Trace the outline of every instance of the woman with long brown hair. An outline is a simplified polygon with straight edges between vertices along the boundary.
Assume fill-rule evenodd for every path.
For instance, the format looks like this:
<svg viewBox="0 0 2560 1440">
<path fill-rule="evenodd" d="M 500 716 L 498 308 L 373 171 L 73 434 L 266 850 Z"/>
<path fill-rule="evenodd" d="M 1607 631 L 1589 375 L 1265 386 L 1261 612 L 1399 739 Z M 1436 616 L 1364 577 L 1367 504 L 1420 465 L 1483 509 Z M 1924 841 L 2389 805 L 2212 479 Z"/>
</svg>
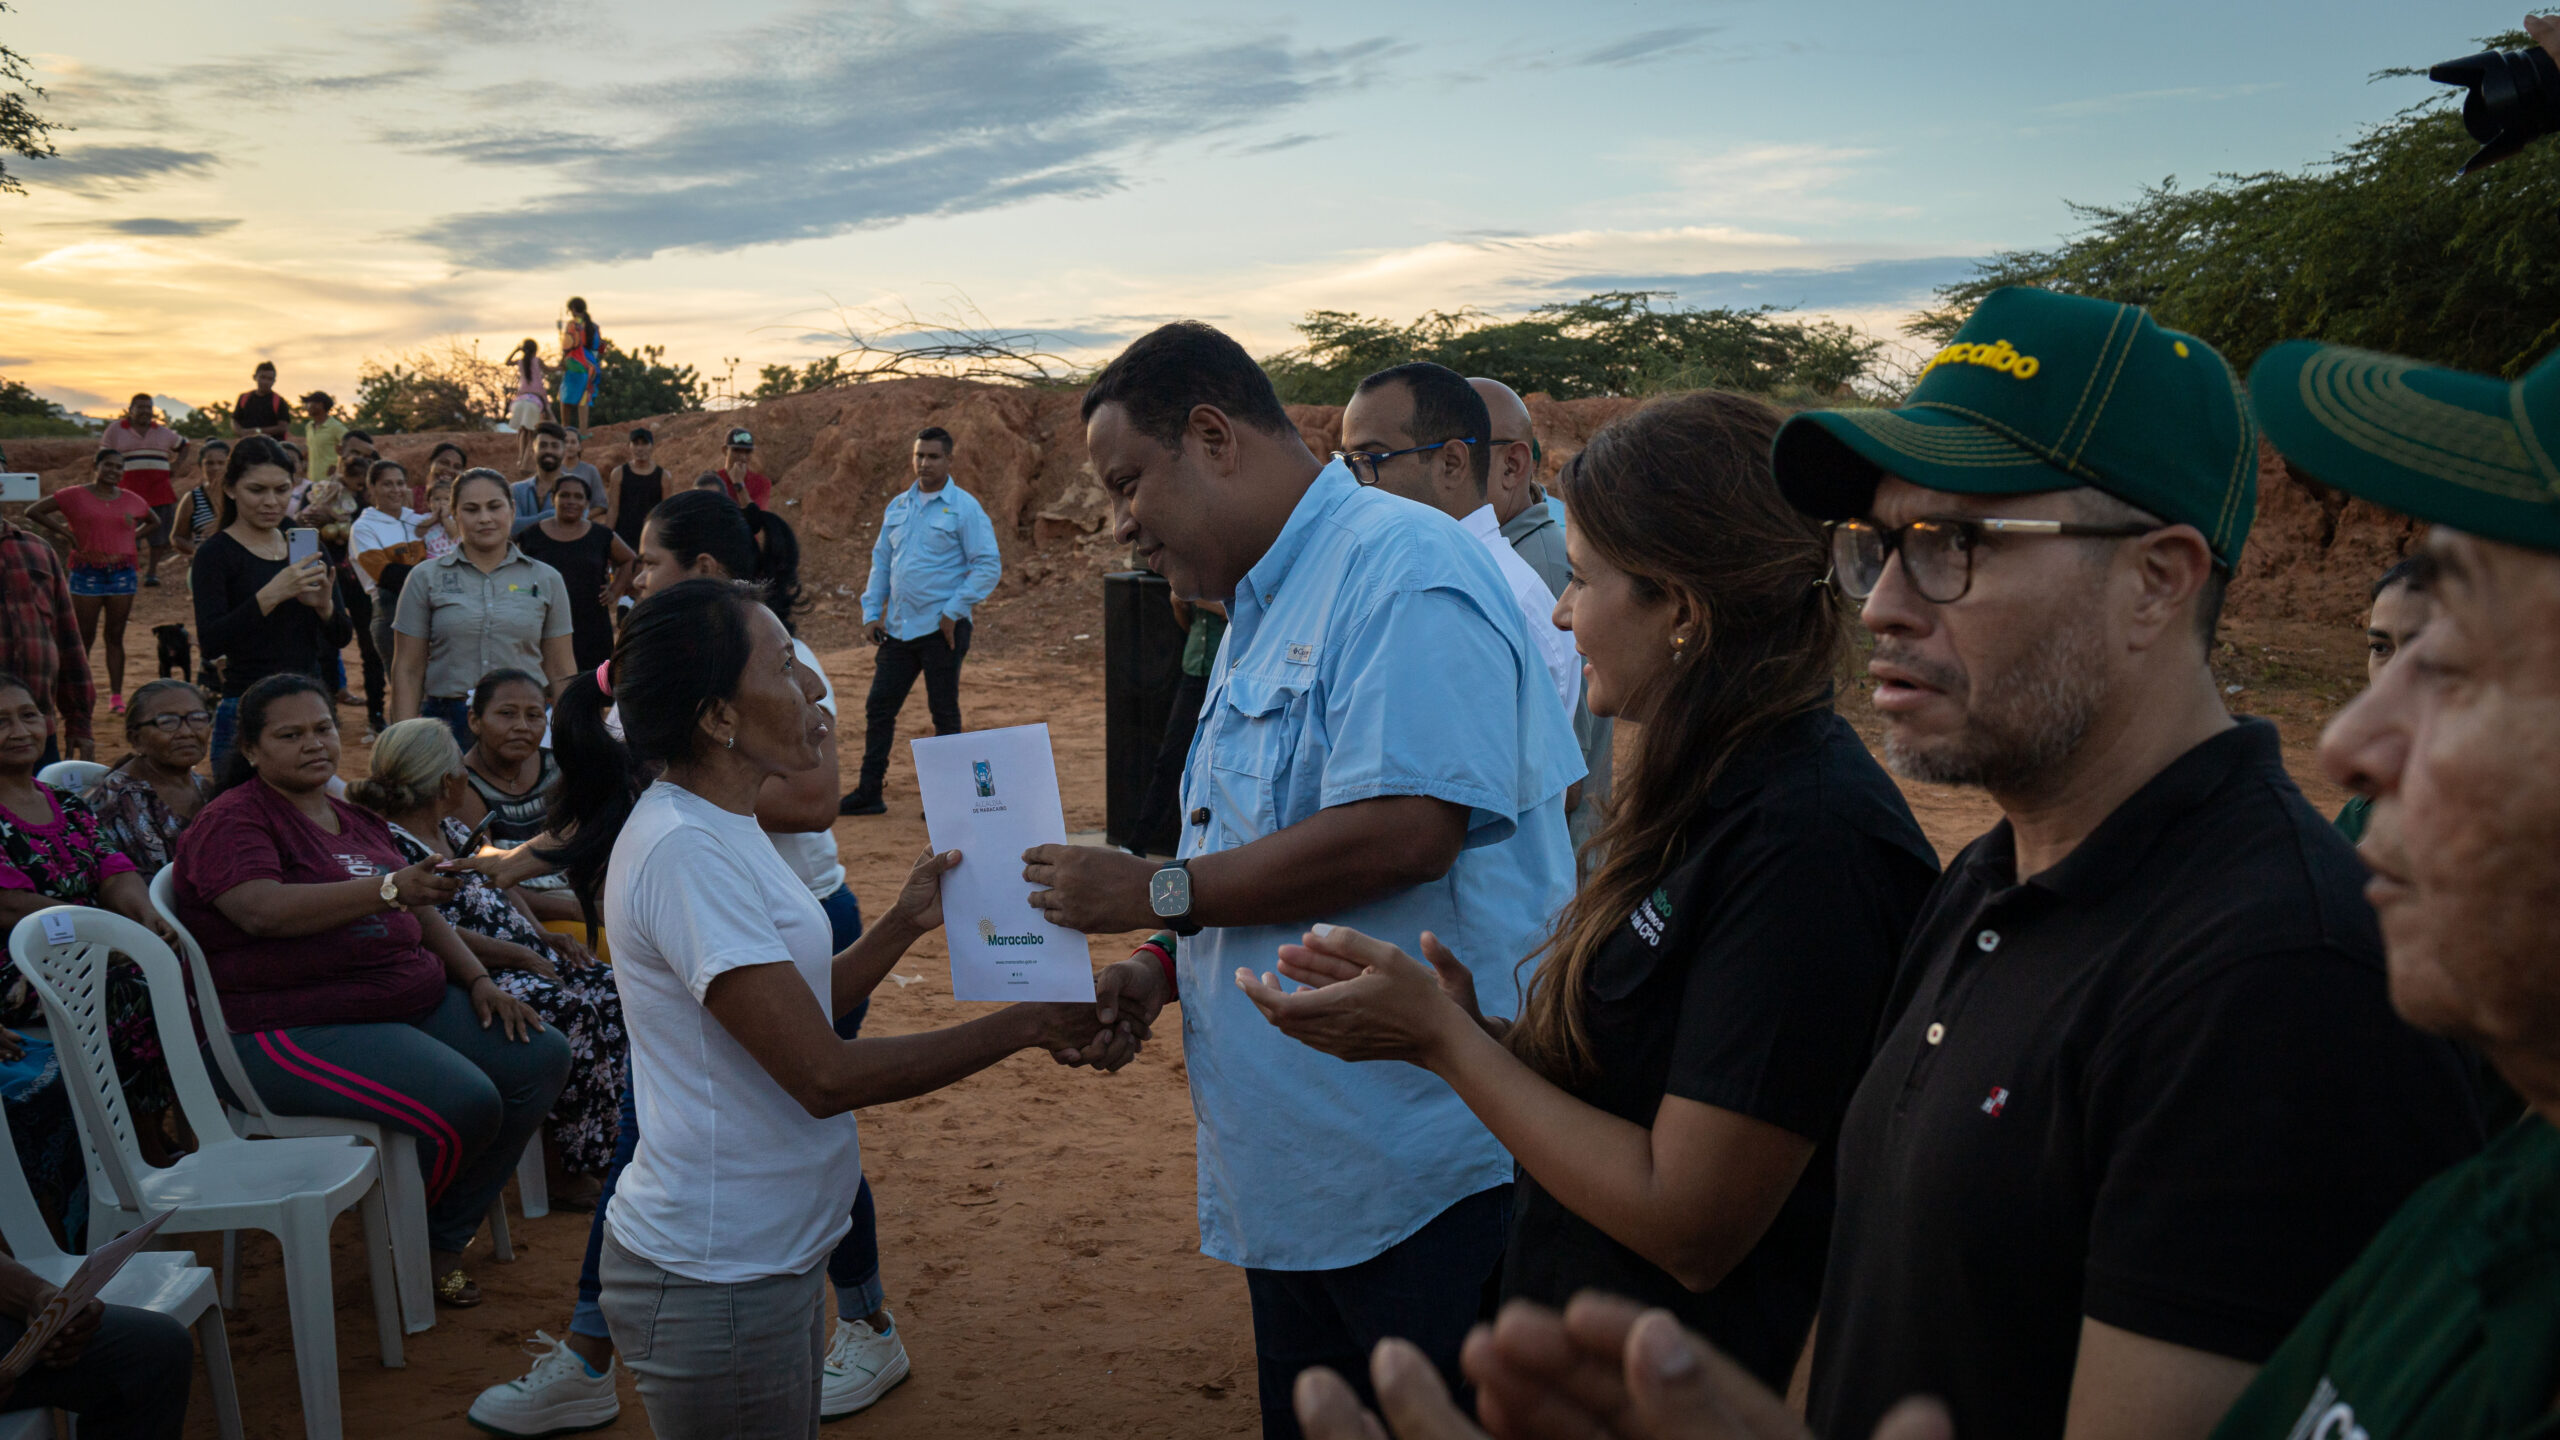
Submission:
<svg viewBox="0 0 2560 1440">
<path fill-rule="evenodd" d="M 1592 1287 L 1668 1308 L 1773 1386 L 1783 1387 L 1814 1316 L 1832 1207 L 1830 1144 L 1865 1061 L 1903 938 L 1937 872 L 1935 857 L 1893 784 L 1831 704 L 1847 635 L 1821 531 L 1782 499 L 1768 465 L 1779 414 L 1749 397 L 1702 391 L 1657 402 L 1604 428 L 1562 471 L 1572 577 L 1554 615 L 1584 658 L 1589 708 L 1637 729 L 1632 768 L 1621 772 L 1590 877 L 1558 919 L 1514 1023 L 1480 1014 L 1468 966 L 1426 933 L 1423 962 L 1359 933 L 1336 928 L 1279 951 L 1280 973 L 1313 988 L 1285 992 L 1276 976 L 1236 978 L 1283 1032 L 1346 1060 L 1405 1060 L 1441 1075 L 1515 1157 L 1521 1171 L 1502 1290 L 1555 1306 Z"/>
</svg>

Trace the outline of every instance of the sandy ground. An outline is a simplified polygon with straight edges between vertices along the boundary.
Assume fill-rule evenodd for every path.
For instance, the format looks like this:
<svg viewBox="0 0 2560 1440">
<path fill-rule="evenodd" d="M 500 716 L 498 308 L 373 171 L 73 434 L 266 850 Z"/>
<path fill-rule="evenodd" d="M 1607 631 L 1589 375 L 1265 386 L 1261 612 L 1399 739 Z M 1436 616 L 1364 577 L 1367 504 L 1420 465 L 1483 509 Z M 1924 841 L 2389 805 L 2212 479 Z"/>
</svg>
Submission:
<svg viewBox="0 0 2560 1440">
<path fill-rule="evenodd" d="M 1193 1129 L 1177 1026 L 1163 1026 L 1156 1046 L 1116 1077 L 1059 1070 L 1042 1054 L 1018 1056 L 943 1093 L 863 1113 L 866 1167 L 879 1207 L 886 1286 L 914 1364 L 913 1378 L 864 1415 L 830 1426 L 830 1433 L 923 1439 L 999 1434 L 1242 1435 L 1256 1432 L 1253 1359 L 1242 1275 L 1196 1253 Z M 335 1252 L 345 1431 L 351 1438 L 471 1434 L 462 1415 L 481 1387 L 522 1373 L 520 1343 L 538 1329 L 564 1334 L 590 1217 L 582 1212 L 513 1223 L 516 1262 L 501 1266 L 474 1249 L 486 1303 L 408 1339 L 405 1369 L 380 1367 L 359 1231 L 351 1217 L 339 1225 Z M 1071 831 L 1103 825 L 1103 721 L 1099 608 L 1062 586 L 990 605 L 964 678 L 963 707 L 973 729 L 1044 721 L 1051 727 Z M 2311 764 L 2318 724 L 2361 682 L 2356 635 L 2272 625 L 2241 631 L 2218 660 L 2236 707 L 2274 716 L 2284 730 L 2289 764 L 2324 811 L 2344 798 Z M 250 1436 L 302 1434 L 278 1255 L 270 1239 L 248 1237 L 240 1308 L 228 1320 Z M 903 744 L 889 776 L 890 815 L 839 822 L 834 833 L 865 909 L 887 902 L 925 838 Z M 962 1021 L 985 1008 L 954 1002 L 939 939 L 922 944 L 877 995 L 867 1033 L 905 1033 Z M 1915 814 L 1945 856 L 1997 818 L 1979 793 L 1907 784 Z M 151 624 L 182 617 L 185 593 L 172 564 L 169 586 L 144 593 L 133 617 L 129 690 L 151 674 Z M 870 657 L 837 624 L 820 624 L 813 638 L 850 711 L 869 685 Z M 601 1435 L 649 1433 L 626 1380 L 624 1417 Z M 121 728 L 105 716 L 101 684 L 101 759 L 122 754 Z M 901 737 L 929 728 L 920 686 L 902 720 Z M 200 1387 L 189 1435 L 215 1434 Z M 1125 939 L 1094 940 L 1097 964 L 1126 954 Z M 1862 698 L 1848 698 L 1847 711 L 1872 732 Z M 360 772 L 365 751 L 349 743 L 347 771 Z"/>
</svg>

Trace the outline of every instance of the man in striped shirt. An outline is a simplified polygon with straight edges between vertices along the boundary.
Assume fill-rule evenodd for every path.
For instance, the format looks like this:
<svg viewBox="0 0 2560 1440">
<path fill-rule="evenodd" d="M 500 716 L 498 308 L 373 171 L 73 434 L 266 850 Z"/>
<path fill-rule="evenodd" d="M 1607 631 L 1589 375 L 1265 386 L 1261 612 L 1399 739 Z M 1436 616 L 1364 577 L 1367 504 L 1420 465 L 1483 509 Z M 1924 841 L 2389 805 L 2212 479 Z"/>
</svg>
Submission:
<svg viewBox="0 0 2560 1440">
<path fill-rule="evenodd" d="M 178 503 L 170 479 L 189 442 L 158 418 L 150 393 L 132 395 L 126 414 L 108 426 L 101 439 L 102 446 L 123 453 L 122 485 L 149 505 L 155 520 L 148 536 L 149 550 L 142 568 L 144 586 L 158 586 L 157 568 L 172 546 L 172 527 Z"/>
</svg>

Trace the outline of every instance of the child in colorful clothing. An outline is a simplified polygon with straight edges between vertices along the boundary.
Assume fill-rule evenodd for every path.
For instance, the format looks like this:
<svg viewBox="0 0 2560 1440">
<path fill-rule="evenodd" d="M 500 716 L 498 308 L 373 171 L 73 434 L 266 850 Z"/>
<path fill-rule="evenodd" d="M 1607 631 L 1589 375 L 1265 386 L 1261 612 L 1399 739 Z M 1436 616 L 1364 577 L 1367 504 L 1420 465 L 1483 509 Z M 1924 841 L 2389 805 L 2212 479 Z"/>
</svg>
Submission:
<svg viewBox="0 0 2560 1440">
<path fill-rule="evenodd" d="M 25 513 L 26 522 L 69 546 L 72 560 L 69 582 L 84 648 L 94 646 L 102 610 L 106 619 L 106 654 L 111 714 L 123 712 L 122 684 L 126 666 L 124 636 L 133 598 L 139 590 L 142 539 L 154 529 L 156 517 L 145 499 L 120 487 L 125 458 L 122 452 L 103 447 L 97 452 L 92 484 L 61 489 L 36 501 Z"/>
<path fill-rule="evenodd" d="M 589 413 L 601 360 L 601 340 L 599 331 L 582 298 L 573 297 L 566 303 L 572 317 L 564 327 L 562 338 L 563 371 L 561 393 L 563 413 L 573 404 L 577 409 L 576 433 L 583 437 L 589 425 Z"/>
</svg>

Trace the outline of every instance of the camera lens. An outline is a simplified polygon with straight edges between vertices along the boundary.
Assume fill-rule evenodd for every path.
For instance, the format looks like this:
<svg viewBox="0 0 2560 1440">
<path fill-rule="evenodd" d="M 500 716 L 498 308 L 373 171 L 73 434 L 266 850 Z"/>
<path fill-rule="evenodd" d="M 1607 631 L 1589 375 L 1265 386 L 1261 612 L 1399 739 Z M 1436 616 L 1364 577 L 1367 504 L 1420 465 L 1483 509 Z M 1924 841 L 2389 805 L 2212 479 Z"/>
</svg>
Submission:
<svg viewBox="0 0 2560 1440">
<path fill-rule="evenodd" d="M 2560 64 L 2540 48 L 2506 52 L 2487 52 L 2434 65 L 2428 73 L 2431 80 L 2468 89 L 2462 115 L 2467 132 L 2483 146 L 2463 166 L 2460 173 L 2467 174 L 2512 155 L 2533 139 L 2560 129 Z"/>
</svg>

